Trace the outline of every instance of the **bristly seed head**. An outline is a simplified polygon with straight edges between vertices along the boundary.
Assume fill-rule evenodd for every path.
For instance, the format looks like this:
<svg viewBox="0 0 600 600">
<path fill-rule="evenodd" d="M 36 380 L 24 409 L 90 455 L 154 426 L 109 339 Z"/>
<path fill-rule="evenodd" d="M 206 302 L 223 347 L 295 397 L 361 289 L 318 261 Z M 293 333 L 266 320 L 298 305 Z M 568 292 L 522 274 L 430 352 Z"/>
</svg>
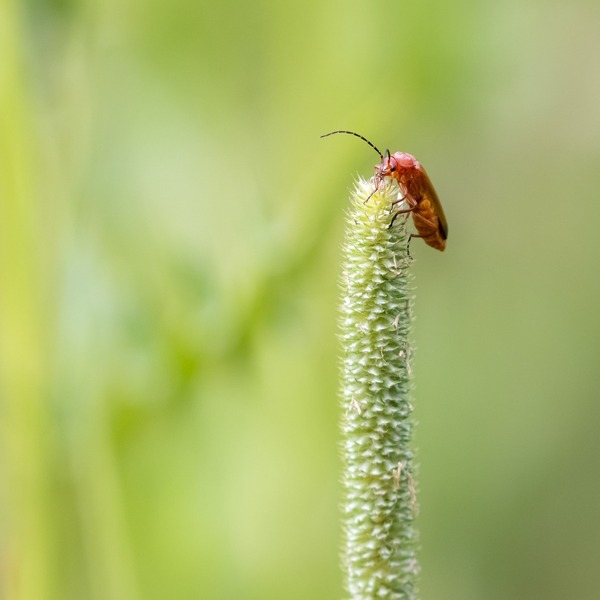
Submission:
<svg viewBox="0 0 600 600">
<path fill-rule="evenodd" d="M 382 598 L 398 600 L 415 600 L 418 565 L 416 559 L 417 534 L 413 523 L 417 509 L 413 454 L 411 447 L 412 427 L 410 348 L 409 341 L 412 299 L 408 267 L 412 261 L 407 252 L 408 237 L 404 224 L 400 221 L 390 229 L 391 203 L 397 198 L 398 186 L 385 184 L 376 189 L 374 181 L 359 180 L 352 195 L 352 205 L 347 219 L 342 280 L 341 325 L 342 355 L 342 453 L 345 466 L 343 481 L 345 498 L 343 511 L 345 537 L 343 557 L 347 591 L 351 600 Z"/>
</svg>

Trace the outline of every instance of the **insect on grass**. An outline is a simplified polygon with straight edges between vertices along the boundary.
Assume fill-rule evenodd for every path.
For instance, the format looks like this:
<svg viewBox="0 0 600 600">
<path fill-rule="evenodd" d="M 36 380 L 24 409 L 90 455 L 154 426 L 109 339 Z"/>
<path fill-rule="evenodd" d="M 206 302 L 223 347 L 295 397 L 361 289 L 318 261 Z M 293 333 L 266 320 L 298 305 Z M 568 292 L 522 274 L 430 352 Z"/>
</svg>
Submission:
<svg viewBox="0 0 600 600">
<path fill-rule="evenodd" d="M 375 171 L 374 179 L 376 190 L 388 178 L 394 179 L 400 188 L 402 196 L 393 202 L 392 207 L 405 201 L 409 208 L 395 211 L 390 223 L 390 227 L 399 214 L 412 214 L 414 225 L 418 232 L 410 236 L 421 238 L 430 246 L 441 251 L 445 249 L 448 232 L 448 226 L 441 203 L 424 167 L 412 155 L 402 152 L 391 154 L 387 149 L 385 157 L 377 147 L 364 137 L 354 132 L 342 130 L 337 130 L 320 137 L 325 137 L 340 133 L 353 135 L 363 140 L 377 152 L 382 162 L 374 167 Z"/>
</svg>

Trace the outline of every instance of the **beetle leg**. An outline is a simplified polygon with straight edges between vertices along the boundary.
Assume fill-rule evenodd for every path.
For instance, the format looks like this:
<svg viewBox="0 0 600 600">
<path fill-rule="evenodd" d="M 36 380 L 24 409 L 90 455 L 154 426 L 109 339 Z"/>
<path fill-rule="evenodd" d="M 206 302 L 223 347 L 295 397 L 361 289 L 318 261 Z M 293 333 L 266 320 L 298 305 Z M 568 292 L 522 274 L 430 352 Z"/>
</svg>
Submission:
<svg viewBox="0 0 600 600">
<path fill-rule="evenodd" d="M 436 224 L 427 219 L 421 215 L 419 215 L 419 219 L 425 223 L 426 224 L 430 226 L 434 229 L 436 228 Z M 424 237 L 422 236 L 413 236 L 416 237 Z"/>
<path fill-rule="evenodd" d="M 408 209 L 406 209 L 395 211 L 395 215 L 405 214 L 410 213 L 415 211 L 417 207 L 416 206 Z"/>
<path fill-rule="evenodd" d="M 368 202 L 373 195 L 378 191 L 378 188 L 374 188 L 376 189 L 370 194 L 369 195 L 363 203 L 364 204 L 368 203 Z"/>
<path fill-rule="evenodd" d="M 411 233 L 408 240 L 407 245 L 407 253 L 408 257 L 412 260 L 413 258 L 411 254 L 410 253 L 410 243 L 413 238 L 423 238 L 426 236 Z"/>
<path fill-rule="evenodd" d="M 393 216 L 391 220 L 388 229 L 389 227 L 390 229 L 398 215 L 412 213 L 410 212 L 414 212 L 417 207 L 418 206 L 414 206 L 414 207 L 408 209 L 396 211 Z"/>
<path fill-rule="evenodd" d="M 407 251 L 408 255 L 412 257 L 410 254 L 409 248 L 410 246 L 410 241 L 414 238 L 425 238 L 426 236 L 418 234 L 413 234 L 412 232 L 409 236 L 409 239 L 407 245 Z"/>
<path fill-rule="evenodd" d="M 380 187 L 381 180 L 377 178 L 377 175 L 375 175 L 374 180 L 375 188 L 373 192 L 371 192 L 367 198 L 362 204 L 366 204 L 375 193 L 379 190 L 379 185 Z"/>
</svg>

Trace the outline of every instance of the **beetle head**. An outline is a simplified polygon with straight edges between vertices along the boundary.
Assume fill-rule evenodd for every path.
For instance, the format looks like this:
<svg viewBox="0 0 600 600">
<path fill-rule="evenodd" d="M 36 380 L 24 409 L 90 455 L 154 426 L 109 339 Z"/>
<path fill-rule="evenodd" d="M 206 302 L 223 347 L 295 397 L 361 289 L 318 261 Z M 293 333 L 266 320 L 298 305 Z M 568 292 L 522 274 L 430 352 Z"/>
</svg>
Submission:
<svg viewBox="0 0 600 600">
<path fill-rule="evenodd" d="M 381 164 L 375 167 L 376 172 L 375 177 L 378 184 L 386 177 L 391 177 L 395 179 L 400 183 L 406 183 L 411 177 L 415 170 L 419 168 L 420 164 L 412 155 L 402 152 L 397 152 L 391 155 L 388 149 L 386 156 L 382 160 Z"/>
</svg>

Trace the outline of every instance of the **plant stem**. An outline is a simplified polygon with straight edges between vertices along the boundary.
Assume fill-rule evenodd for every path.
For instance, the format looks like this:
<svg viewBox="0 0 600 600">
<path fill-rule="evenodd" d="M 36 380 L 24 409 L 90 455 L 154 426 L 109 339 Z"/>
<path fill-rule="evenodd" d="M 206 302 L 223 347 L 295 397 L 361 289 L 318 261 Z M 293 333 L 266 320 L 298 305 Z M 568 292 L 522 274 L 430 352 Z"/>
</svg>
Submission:
<svg viewBox="0 0 600 600">
<path fill-rule="evenodd" d="M 360 180 L 351 196 L 352 205 L 347 224 L 344 248 L 342 318 L 342 449 L 344 464 L 343 482 L 345 494 L 343 508 L 344 533 L 343 566 L 350 600 L 390 599 L 415 600 L 417 575 L 415 518 L 416 507 L 413 453 L 410 447 L 413 427 L 410 398 L 411 348 L 409 341 L 412 296 L 410 290 L 408 239 L 403 217 L 399 217 L 390 228 L 391 202 L 396 200 L 398 189 L 391 185 L 374 192 L 373 183 Z"/>
</svg>

